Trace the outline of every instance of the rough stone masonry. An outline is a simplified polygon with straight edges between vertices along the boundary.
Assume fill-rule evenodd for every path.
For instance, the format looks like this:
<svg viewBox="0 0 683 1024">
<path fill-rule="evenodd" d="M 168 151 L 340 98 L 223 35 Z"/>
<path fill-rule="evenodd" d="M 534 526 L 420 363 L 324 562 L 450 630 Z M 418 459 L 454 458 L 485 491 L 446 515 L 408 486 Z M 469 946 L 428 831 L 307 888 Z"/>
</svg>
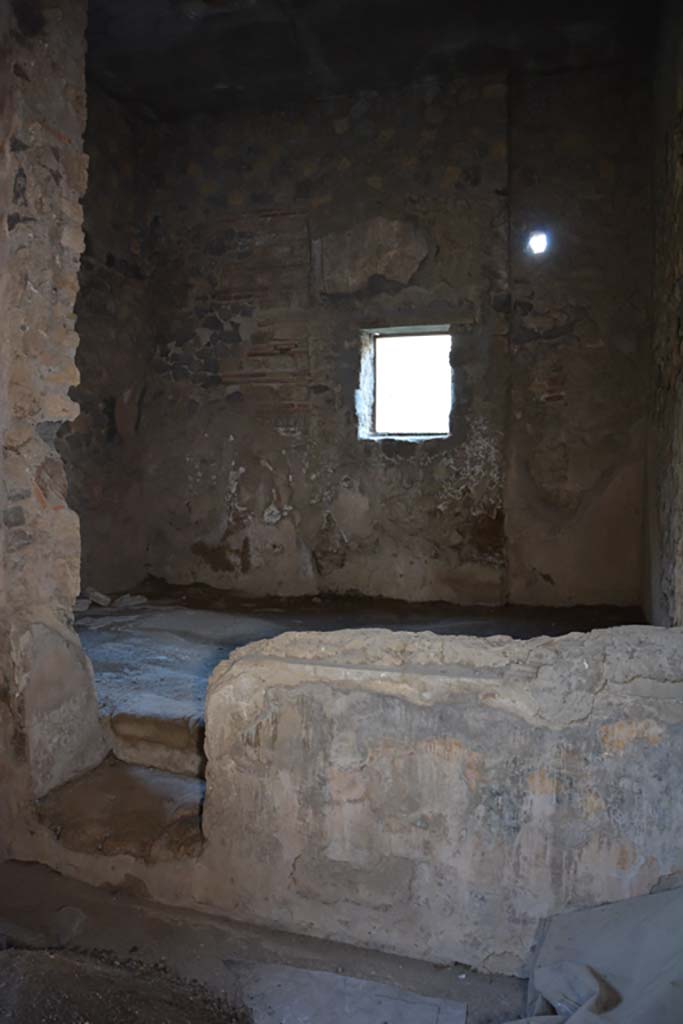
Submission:
<svg viewBox="0 0 683 1024">
<path fill-rule="evenodd" d="M 29 800 L 99 761 L 107 750 L 98 720 L 91 668 L 72 629 L 74 600 L 79 590 L 80 544 L 78 516 L 67 506 L 65 469 L 55 447 L 56 430 L 79 411 L 67 392 L 78 380 L 74 359 L 78 338 L 74 328 L 74 308 L 83 238 L 80 198 L 85 190 L 87 163 L 82 147 L 85 112 L 84 53 L 85 3 L 69 0 L 58 5 L 1 5 L 0 44 L 2 81 L 0 191 L 6 216 L 0 232 L 3 314 L 0 320 L 0 429 L 2 444 L 0 627 L 0 854 L 8 841 L 12 819 Z"/>
</svg>

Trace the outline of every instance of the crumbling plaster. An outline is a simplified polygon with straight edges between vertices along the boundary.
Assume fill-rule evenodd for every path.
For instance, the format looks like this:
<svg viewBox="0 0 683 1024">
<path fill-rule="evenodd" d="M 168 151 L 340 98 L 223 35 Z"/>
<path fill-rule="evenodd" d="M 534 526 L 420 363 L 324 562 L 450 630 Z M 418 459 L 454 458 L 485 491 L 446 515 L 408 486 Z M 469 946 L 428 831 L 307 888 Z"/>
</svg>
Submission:
<svg viewBox="0 0 683 1024">
<path fill-rule="evenodd" d="M 289 113 L 264 115 L 255 133 L 253 115 L 191 122 L 189 139 L 165 132 L 168 159 L 158 195 L 163 248 L 158 273 L 172 276 L 173 292 L 180 299 L 158 333 L 157 382 L 143 417 L 148 431 L 148 478 L 163 511 L 151 532 L 148 558 L 153 574 L 180 581 L 197 579 L 248 593 L 358 592 L 395 597 L 450 599 L 459 590 L 484 603 L 497 603 L 504 593 L 503 537 L 500 513 L 502 487 L 503 363 L 507 324 L 491 297 L 507 289 L 505 190 L 505 82 L 457 80 L 444 89 L 428 82 L 398 95 L 353 97 Z M 359 442 L 354 410 L 362 329 L 372 324 L 450 323 L 455 337 L 455 438 L 421 445 Z M 186 505 L 179 508 L 176 487 L 186 480 Z M 466 181 L 462 190 L 448 186 L 449 177 Z M 217 490 L 224 502 L 207 500 Z"/>
<path fill-rule="evenodd" d="M 235 916 L 439 962 L 458 962 L 509 973 L 522 972 L 540 919 L 558 910 L 592 905 L 642 894 L 682 869 L 683 809 L 678 774 L 683 736 L 683 632 L 649 627 L 624 627 L 520 642 L 503 636 L 487 639 L 361 630 L 324 634 L 288 634 L 239 649 L 212 673 L 207 704 L 207 792 L 203 822 L 207 843 L 198 893 Z"/>
<path fill-rule="evenodd" d="M 422 81 L 404 90 L 341 97 L 279 112 L 195 116 L 163 126 L 134 122 L 113 103 L 89 125 L 94 189 L 86 204 L 89 242 L 79 307 L 82 416 L 63 438 L 74 506 L 83 513 L 85 581 L 106 590 L 130 588 L 148 574 L 183 584 L 198 581 L 250 596 L 352 592 L 417 600 L 441 599 L 463 603 L 640 603 L 644 426 L 643 353 L 647 338 L 649 166 L 637 134 L 647 116 L 648 89 L 637 70 L 614 67 L 537 76 L 475 75 Z M 452 438 L 419 444 L 358 440 L 354 405 L 364 328 L 450 323 L 454 338 L 455 403 Z M 551 232 L 551 251 L 535 263 L 524 251 L 525 231 L 542 224 Z M 114 522 L 107 509 L 118 487 L 121 512 Z M 121 424 L 111 411 L 126 406 Z"/>
<path fill-rule="evenodd" d="M 70 0 L 61 4 L 29 5 L 3 5 L 1 46 L 3 82 L 0 187 L 8 203 L 0 230 L 3 260 L 1 269 L 3 313 L 0 324 L 2 407 L 2 573 L 0 591 L 2 618 L 0 713 L 0 784 L 1 844 L 6 841 L 8 823 L 30 794 L 38 795 L 100 760 L 106 750 L 98 719 L 90 665 L 72 629 L 73 603 L 79 589 L 80 546 L 78 517 L 66 503 L 66 476 L 54 443 L 57 429 L 79 411 L 67 392 L 76 382 L 74 312 L 82 238 L 82 212 L 79 200 L 85 189 L 87 164 L 82 145 L 85 111 L 84 62 L 85 2 Z"/>
</svg>

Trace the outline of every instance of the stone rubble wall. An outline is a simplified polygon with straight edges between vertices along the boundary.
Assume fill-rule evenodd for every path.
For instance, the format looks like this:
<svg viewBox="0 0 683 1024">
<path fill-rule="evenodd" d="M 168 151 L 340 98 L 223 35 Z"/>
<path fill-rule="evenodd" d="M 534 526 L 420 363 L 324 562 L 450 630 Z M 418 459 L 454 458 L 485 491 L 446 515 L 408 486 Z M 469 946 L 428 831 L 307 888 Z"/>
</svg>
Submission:
<svg viewBox="0 0 683 1024">
<path fill-rule="evenodd" d="M 207 793 L 203 821 L 207 841 L 195 897 L 235 917 L 438 962 L 461 962 L 487 970 L 522 974 L 539 920 L 553 912 L 641 895 L 683 869 L 683 799 L 678 772 L 683 749 L 683 630 L 624 627 L 520 642 L 503 636 L 486 639 L 371 630 L 289 634 L 240 649 L 212 673 L 207 704 Z"/>
<path fill-rule="evenodd" d="M 83 239 L 81 197 L 86 187 L 87 161 L 81 145 L 85 121 L 84 41 L 86 4 L 83 0 L 67 0 L 59 4 L 16 4 L 16 15 L 4 10 L 1 24 L 3 77 L 0 188 L 8 201 L 0 230 L 3 261 L 0 270 L 3 306 L 0 327 L 0 378 L 2 389 L 2 488 L 3 558 L 0 597 L 3 614 L 0 654 L 0 788 L 9 794 L 0 810 L 7 818 L 30 794 L 39 795 L 101 759 L 106 749 L 98 719 L 90 665 L 72 629 L 73 603 L 79 590 L 80 548 L 78 517 L 67 505 L 65 471 L 54 444 L 58 427 L 79 412 L 68 391 L 79 381 L 74 359 L 78 339 L 73 320 Z"/>
</svg>

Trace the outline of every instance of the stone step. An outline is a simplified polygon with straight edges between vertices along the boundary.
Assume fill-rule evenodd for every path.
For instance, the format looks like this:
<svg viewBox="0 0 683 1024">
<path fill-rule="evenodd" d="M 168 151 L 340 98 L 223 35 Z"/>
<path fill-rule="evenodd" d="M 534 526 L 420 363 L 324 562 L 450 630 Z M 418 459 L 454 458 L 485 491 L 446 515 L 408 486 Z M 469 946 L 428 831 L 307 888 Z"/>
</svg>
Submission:
<svg viewBox="0 0 683 1024">
<path fill-rule="evenodd" d="M 202 847 L 201 810 L 204 794 L 204 783 L 198 779 L 157 769 L 127 764 L 110 755 L 99 767 L 49 793 L 38 805 L 38 817 L 53 833 L 63 847 L 75 852 L 110 856 L 125 855 L 148 862 L 197 856 Z"/>
<path fill-rule="evenodd" d="M 116 712 L 103 718 L 110 737 L 112 751 L 118 759 L 128 763 L 203 779 L 205 770 L 204 739 L 204 719 L 195 715 L 183 715 L 176 717 L 168 717 L 162 714 L 126 712 Z"/>
</svg>

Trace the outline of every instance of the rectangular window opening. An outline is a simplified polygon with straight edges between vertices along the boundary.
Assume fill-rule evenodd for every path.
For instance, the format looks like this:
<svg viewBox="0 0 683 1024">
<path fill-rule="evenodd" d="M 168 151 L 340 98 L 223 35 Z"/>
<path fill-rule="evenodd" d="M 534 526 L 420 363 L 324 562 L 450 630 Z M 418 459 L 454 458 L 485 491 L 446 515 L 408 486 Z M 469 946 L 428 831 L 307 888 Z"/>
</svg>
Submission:
<svg viewBox="0 0 683 1024">
<path fill-rule="evenodd" d="M 452 336 L 445 327 L 431 329 L 399 328 L 363 332 L 360 379 L 356 402 L 359 438 L 382 440 L 388 438 L 415 441 L 448 436 L 453 398 L 452 368 L 450 363 Z"/>
</svg>

